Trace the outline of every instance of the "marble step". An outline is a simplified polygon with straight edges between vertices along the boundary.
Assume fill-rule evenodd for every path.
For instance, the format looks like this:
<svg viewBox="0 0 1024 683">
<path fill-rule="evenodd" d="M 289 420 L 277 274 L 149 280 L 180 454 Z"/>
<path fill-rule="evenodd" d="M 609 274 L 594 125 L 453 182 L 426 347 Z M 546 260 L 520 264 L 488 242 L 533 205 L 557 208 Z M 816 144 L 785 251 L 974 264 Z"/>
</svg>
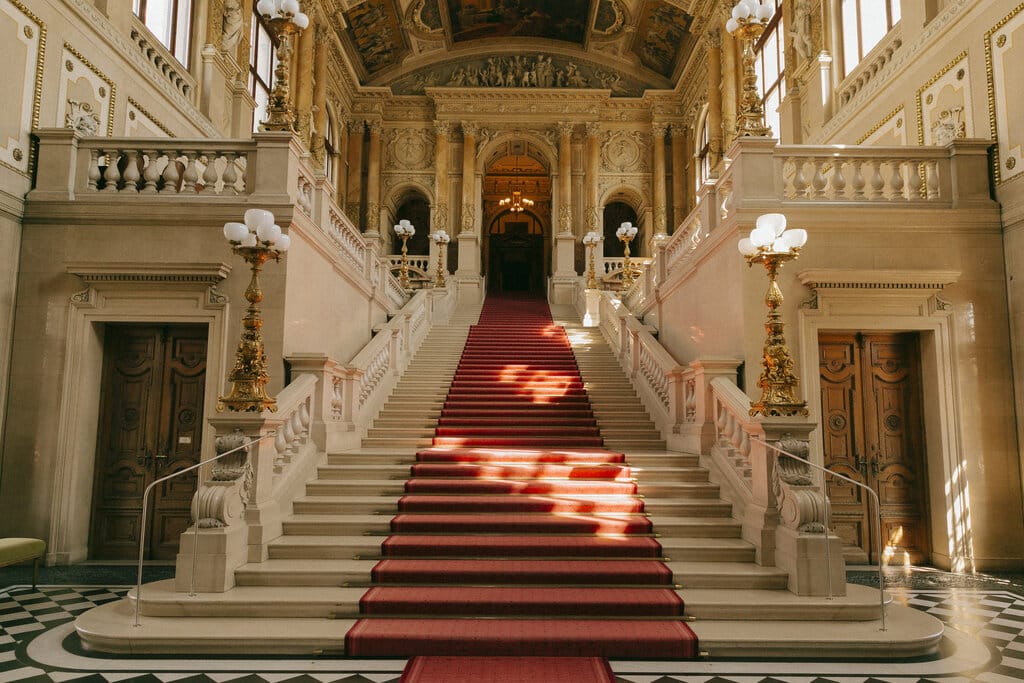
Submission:
<svg viewBox="0 0 1024 683">
<path fill-rule="evenodd" d="M 348 495 L 344 496 L 316 496 L 309 495 L 296 499 L 293 503 L 293 515 L 398 515 L 398 497 Z M 647 498 L 642 500 L 645 513 L 652 515 L 667 515 L 685 517 L 728 517 L 731 512 L 731 504 L 718 500 L 699 500 L 685 501 L 666 499 Z M 615 502 L 623 500 L 624 496 L 540 495 L 526 494 L 526 498 L 534 500 L 576 502 L 589 502 L 599 507 L 603 501 Z M 512 500 L 512 496 L 498 495 L 503 499 Z M 430 494 L 417 494 L 425 498 Z"/>
<path fill-rule="evenodd" d="M 351 495 L 372 496 L 399 496 L 405 493 L 404 481 L 399 479 L 348 479 L 344 480 L 315 480 L 306 484 L 306 492 L 308 496 L 347 496 Z M 645 498 L 698 499 L 717 499 L 719 495 L 719 486 L 708 482 L 658 482 L 644 483 L 638 482 L 638 495 Z M 505 476 L 504 481 L 513 481 Z"/>
<path fill-rule="evenodd" d="M 366 591 L 366 587 L 318 586 L 283 586 L 241 585 L 219 594 L 206 594 L 200 603 L 185 592 L 175 592 L 173 579 L 144 585 L 140 605 L 140 613 L 145 616 L 198 616 L 228 618 L 242 617 L 315 618 L 358 618 L 360 613 L 359 600 Z M 796 620 L 840 618 L 851 621 L 877 620 L 881 608 L 877 591 L 866 587 L 851 584 L 839 588 L 847 594 L 833 597 L 805 598 L 786 592 L 753 588 L 749 589 L 696 588 L 677 591 L 685 602 L 685 614 L 698 622 L 709 620 Z M 133 602 L 137 594 L 133 588 L 128 596 Z"/>
<path fill-rule="evenodd" d="M 87 648 L 122 654 L 179 654 L 184 651 L 196 654 L 239 654 L 258 655 L 287 654 L 307 657 L 344 656 L 345 636 L 356 620 L 344 618 L 227 617 L 193 616 L 146 616 L 140 627 L 134 627 L 134 600 L 125 597 L 84 613 L 75 621 L 79 636 Z M 715 658 L 820 658 L 825 651 L 831 657 L 849 659 L 914 658 L 934 655 L 943 639 L 943 625 L 938 619 L 912 608 L 892 604 L 887 610 L 888 628 L 883 632 L 877 620 L 838 621 L 796 617 L 786 620 L 752 620 L 698 619 L 690 624 L 700 640 L 701 648 Z M 627 663 L 615 662 L 617 672 L 627 675 Z M 390 671 L 399 674 L 404 662 L 398 660 Z M 242 603 L 253 595 L 240 593 L 241 598 L 227 598 Z"/>
</svg>

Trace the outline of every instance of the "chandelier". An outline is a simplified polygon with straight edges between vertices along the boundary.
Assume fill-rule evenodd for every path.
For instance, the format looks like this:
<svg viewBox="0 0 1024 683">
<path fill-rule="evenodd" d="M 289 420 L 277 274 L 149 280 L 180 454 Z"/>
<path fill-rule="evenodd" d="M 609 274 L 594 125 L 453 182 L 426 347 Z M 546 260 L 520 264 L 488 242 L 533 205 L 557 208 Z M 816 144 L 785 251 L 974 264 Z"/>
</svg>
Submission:
<svg viewBox="0 0 1024 683">
<path fill-rule="evenodd" d="M 506 208 L 513 213 L 522 213 L 525 209 L 534 205 L 534 201 L 528 198 L 522 196 L 522 191 L 514 188 L 509 196 L 498 201 L 499 207 Z M 519 156 L 516 154 L 516 162 L 511 171 L 522 173 L 524 169 L 519 166 Z"/>
<path fill-rule="evenodd" d="M 507 207 L 510 212 L 517 213 L 523 212 L 526 207 L 534 206 L 534 201 L 528 198 L 523 197 L 521 190 L 513 190 L 511 196 L 499 200 L 499 206 L 503 207 Z"/>
</svg>

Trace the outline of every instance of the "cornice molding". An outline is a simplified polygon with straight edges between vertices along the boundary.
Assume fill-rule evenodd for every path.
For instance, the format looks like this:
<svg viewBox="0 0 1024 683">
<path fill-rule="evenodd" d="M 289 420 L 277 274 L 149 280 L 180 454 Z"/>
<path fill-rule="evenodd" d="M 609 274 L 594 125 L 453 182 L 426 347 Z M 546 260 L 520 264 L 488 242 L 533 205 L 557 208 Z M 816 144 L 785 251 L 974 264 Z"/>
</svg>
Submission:
<svg viewBox="0 0 1024 683">
<path fill-rule="evenodd" d="M 933 270 L 880 270 L 858 269 L 808 269 L 797 272 L 797 276 L 802 284 L 812 289 L 847 290 L 879 289 L 886 290 L 926 290 L 937 292 L 958 281 L 961 273 L 957 271 Z"/>
</svg>

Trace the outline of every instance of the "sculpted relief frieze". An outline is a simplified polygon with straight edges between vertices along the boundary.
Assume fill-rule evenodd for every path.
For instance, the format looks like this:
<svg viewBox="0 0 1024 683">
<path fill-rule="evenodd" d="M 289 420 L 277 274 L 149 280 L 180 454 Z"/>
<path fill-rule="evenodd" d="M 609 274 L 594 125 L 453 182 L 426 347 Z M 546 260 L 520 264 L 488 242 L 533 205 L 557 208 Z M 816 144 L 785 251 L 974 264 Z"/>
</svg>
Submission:
<svg viewBox="0 0 1024 683">
<path fill-rule="evenodd" d="M 396 95 L 410 95 L 423 94 L 427 88 L 436 87 L 549 88 L 582 89 L 604 89 L 612 91 L 613 96 L 626 97 L 639 97 L 647 87 L 666 87 L 665 84 L 654 84 L 596 65 L 558 55 L 536 53 L 499 56 L 471 57 L 461 61 L 424 67 L 391 84 L 392 90 Z"/>
</svg>

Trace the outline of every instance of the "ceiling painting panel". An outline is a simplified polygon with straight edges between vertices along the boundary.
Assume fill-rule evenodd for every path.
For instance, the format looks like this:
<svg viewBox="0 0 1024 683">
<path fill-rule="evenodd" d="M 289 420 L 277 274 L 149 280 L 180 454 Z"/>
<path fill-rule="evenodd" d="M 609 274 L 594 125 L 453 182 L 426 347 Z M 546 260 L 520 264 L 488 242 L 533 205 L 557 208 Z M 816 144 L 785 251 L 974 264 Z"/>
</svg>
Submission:
<svg viewBox="0 0 1024 683">
<path fill-rule="evenodd" d="M 689 27 L 694 18 L 677 7 L 662 0 L 649 0 L 644 4 L 639 18 L 633 50 L 644 66 L 668 78 L 671 77 L 681 54 L 685 52 L 690 41 Z"/>
<path fill-rule="evenodd" d="M 586 28 L 593 0 L 447 0 L 453 42 L 505 36 L 534 37 L 565 41 L 582 45 L 586 37 Z"/>
<path fill-rule="evenodd" d="M 366 72 L 371 74 L 398 64 L 409 51 L 397 5 L 396 0 L 368 0 L 353 7 L 344 14 L 348 26 L 347 35 Z"/>
</svg>

